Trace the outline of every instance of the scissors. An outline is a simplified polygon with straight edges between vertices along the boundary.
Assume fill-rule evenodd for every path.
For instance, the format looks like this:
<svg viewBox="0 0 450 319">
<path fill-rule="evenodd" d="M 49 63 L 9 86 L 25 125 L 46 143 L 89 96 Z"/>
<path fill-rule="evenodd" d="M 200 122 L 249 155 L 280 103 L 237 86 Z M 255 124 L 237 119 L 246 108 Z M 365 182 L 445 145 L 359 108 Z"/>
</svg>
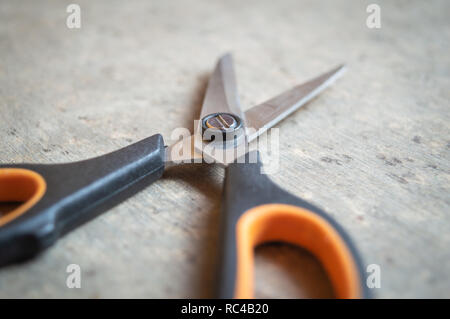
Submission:
<svg viewBox="0 0 450 319">
<path fill-rule="evenodd" d="M 310 80 L 244 112 L 239 105 L 232 59 L 229 53 L 220 58 L 209 80 L 199 120 L 193 134 L 166 147 L 161 135 L 157 134 L 106 155 L 78 162 L 59 164 L 12 164 L 0 165 L 0 202 L 10 202 L 21 203 L 16 208 L 0 216 L 0 266 L 29 259 L 54 243 L 63 235 L 134 194 L 161 177 L 166 167 L 189 162 L 219 163 L 225 167 L 225 174 L 221 218 L 219 255 L 216 298 L 251 298 L 253 293 L 254 246 L 267 242 L 278 241 L 292 243 L 306 248 L 319 259 L 331 281 L 336 298 L 360 298 L 369 297 L 369 292 L 364 283 L 363 264 L 351 240 L 337 222 L 319 208 L 283 190 L 272 182 L 268 176 L 261 173 L 262 164 L 258 151 L 248 151 L 245 147 L 260 135 L 299 108 L 329 86 L 345 69 L 341 66 Z M 239 154 L 238 149 L 245 149 Z"/>
</svg>

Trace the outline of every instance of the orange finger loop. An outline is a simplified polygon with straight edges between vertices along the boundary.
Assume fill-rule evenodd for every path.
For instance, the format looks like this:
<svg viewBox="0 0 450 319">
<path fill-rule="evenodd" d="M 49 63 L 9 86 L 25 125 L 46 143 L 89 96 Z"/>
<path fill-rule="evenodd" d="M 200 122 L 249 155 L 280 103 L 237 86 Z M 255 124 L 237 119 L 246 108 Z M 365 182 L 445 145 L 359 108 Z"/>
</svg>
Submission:
<svg viewBox="0 0 450 319">
<path fill-rule="evenodd" d="M 327 273 L 334 287 L 335 295 L 339 298 L 360 298 L 362 293 L 358 271 L 355 261 L 346 243 L 330 223 L 320 216 L 306 209 L 286 204 L 267 204 L 252 208 L 244 213 L 239 220 L 236 227 L 237 245 L 237 271 L 235 293 L 235 298 L 253 298 L 253 288 L 254 248 L 258 245 L 266 242 L 281 241 L 291 243 L 305 248 L 315 255 L 321 262 Z"/>
<path fill-rule="evenodd" d="M 46 188 L 46 183 L 43 177 L 37 173 L 31 170 L 16 168 L 0 168 L 0 202 L 23 202 L 21 205 L 12 211 L 0 217 L 0 227 L 4 225 L 23 214 L 41 199 L 45 192 Z"/>
</svg>

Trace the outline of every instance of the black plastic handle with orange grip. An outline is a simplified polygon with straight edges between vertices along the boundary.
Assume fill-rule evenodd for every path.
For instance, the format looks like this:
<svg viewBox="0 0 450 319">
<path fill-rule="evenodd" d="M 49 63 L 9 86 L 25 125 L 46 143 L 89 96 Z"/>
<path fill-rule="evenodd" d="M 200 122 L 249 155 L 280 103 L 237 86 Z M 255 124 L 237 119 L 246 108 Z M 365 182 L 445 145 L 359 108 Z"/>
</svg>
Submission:
<svg viewBox="0 0 450 319">
<path fill-rule="evenodd" d="M 292 195 L 278 187 L 265 175 L 261 174 L 262 166 L 258 156 L 247 155 L 245 163 L 234 163 L 229 165 L 226 170 L 222 208 L 219 258 L 217 280 L 217 298 L 253 298 L 253 283 L 254 249 L 257 245 L 268 242 L 285 242 L 298 245 L 305 248 L 318 258 L 325 270 L 332 284 L 335 296 L 339 298 L 370 298 L 370 292 L 365 284 L 365 277 L 361 260 L 352 242 L 341 227 L 329 216 L 318 208 Z M 257 163 L 249 163 L 250 158 L 257 158 Z"/>
<path fill-rule="evenodd" d="M 162 136 L 157 134 L 114 152 L 95 158 L 79 162 L 63 164 L 24 164 L 0 165 L 0 202 L 20 202 L 20 206 L 4 214 L 0 214 L 0 266 L 28 259 L 55 242 L 58 238 L 79 225 L 93 218 L 102 212 L 126 199 L 162 176 L 164 169 L 164 144 Z"/>
</svg>

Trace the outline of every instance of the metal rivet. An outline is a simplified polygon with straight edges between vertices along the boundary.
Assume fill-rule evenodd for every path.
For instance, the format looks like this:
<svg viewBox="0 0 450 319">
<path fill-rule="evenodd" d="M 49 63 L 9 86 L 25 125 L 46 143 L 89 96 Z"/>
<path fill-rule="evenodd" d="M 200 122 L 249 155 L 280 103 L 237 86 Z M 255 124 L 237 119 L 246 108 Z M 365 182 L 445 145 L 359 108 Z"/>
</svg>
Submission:
<svg viewBox="0 0 450 319">
<path fill-rule="evenodd" d="M 237 126 L 238 122 L 236 120 L 232 115 L 223 113 L 219 113 L 207 119 L 205 125 L 209 128 L 215 129 L 219 129 L 225 131 L 232 129 L 233 129 Z"/>
</svg>

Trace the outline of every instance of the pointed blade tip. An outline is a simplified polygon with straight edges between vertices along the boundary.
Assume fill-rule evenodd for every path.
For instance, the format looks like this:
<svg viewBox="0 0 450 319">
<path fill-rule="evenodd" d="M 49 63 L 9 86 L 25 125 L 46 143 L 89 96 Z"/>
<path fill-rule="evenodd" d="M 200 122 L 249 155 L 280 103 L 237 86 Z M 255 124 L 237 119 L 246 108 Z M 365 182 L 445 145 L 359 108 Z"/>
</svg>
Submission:
<svg viewBox="0 0 450 319">
<path fill-rule="evenodd" d="M 231 52 L 230 51 L 226 51 L 225 53 L 220 56 L 219 61 L 222 61 L 228 59 L 232 59 L 233 57 Z"/>
<path fill-rule="evenodd" d="M 342 76 L 347 71 L 347 67 L 346 64 L 340 64 L 340 65 L 318 77 L 321 78 L 325 81 L 328 81 L 329 83 L 330 84 Z"/>
<path fill-rule="evenodd" d="M 331 73 L 342 75 L 348 70 L 348 68 L 346 64 L 344 63 L 339 65 L 331 72 Z"/>
</svg>

